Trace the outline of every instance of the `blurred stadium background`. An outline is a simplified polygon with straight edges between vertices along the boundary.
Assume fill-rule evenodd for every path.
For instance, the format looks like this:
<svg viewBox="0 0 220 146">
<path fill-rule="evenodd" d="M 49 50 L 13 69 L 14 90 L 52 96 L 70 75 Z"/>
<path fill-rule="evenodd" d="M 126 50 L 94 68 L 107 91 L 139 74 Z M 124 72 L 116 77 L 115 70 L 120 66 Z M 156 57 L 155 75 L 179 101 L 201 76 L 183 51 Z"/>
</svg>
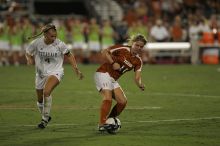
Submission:
<svg viewBox="0 0 220 146">
<path fill-rule="evenodd" d="M 105 48 L 112 44 L 124 43 L 130 35 L 138 33 L 144 34 L 148 39 L 150 44 L 146 46 L 142 56 L 144 63 L 153 64 L 176 64 L 180 63 L 197 64 L 219 64 L 220 32 L 220 0 L 208 0 L 201 2 L 201 0 L 0 0 L 0 66 L 25 64 L 24 54 L 25 46 L 29 43 L 26 38 L 39 32 L 43 24 L 52 22 L 58 27 L 58 37 L 62 40 L 67 43 L 70 48 L 75 54 L 78 61 L 86 64 L 91 63 L 101 63 L 99 55 L 100 50 Z"/>
<path fill-rule="evenodd" d="M 63 145 L 72 146 L 101 146 L 105 145 L 112 146 L 220 146 L 220 140 L 220 89 L 220 70 L 219 61 L 220 39 L 220 0 L 215 0 L 0 0 L 0 132 L 0 146 L 58 146 Z M 94 86 L 93 75 L 96 69 L 102 61 L 100 57 L 100 51 L 110 45 L 118 43 L 126 43 L 127 36 L 141 32 L 148 38 L 149 42 L 145 47 L 142 56 L 144 63 L 142 75 L 143 81 L 146 85 L 146 91 L 140 92 L 133 83 L 133 72 L 126 73 L 119 81 L 128 98 L 128 105 L 120 117 L 122 128 L 117 135 L 101 134 L 97 132 L 97 124 L 99 113 L 100 97 Z M 69 64 L 64 64 L 65 74 L 62 82 L 53 93 L 53 104 L 51 114 L 53 119 L 46 129 L 40 130 L 36 128 L 40 118 L 36 105 L 36 98 L 34 86 L 34 66 L 26 66 L 26 61 L 24 56 L 25 48 L 31 40 L 27 40 L 28 37 L 38 33 L 43 25 L 52 22 L 58 27 L 58 37 L 67 43 L 69 48 L 73 51 L 78 61 L 80 70 L 84 73 L 85 79 L 81 81 L 77 80 Z"/>
</svg>

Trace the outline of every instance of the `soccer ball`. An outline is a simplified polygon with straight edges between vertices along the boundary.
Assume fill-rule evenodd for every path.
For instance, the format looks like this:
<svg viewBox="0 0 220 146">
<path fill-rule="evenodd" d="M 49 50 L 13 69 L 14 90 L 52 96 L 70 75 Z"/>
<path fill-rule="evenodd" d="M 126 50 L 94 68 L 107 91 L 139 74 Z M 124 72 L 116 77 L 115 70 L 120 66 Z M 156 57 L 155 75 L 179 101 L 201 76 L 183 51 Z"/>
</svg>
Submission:
<svg viewBox="0 0 220 146">
<path fill-rule="evenodd" d="M 111 127 L 111 128 L 110 132 L 115 133 L 119 131 L 121 127 L 121 123 L 119 119 L 115 117 L 111 117 L 106 120 L 106 124 L 110 125 Z"/>
</svg>

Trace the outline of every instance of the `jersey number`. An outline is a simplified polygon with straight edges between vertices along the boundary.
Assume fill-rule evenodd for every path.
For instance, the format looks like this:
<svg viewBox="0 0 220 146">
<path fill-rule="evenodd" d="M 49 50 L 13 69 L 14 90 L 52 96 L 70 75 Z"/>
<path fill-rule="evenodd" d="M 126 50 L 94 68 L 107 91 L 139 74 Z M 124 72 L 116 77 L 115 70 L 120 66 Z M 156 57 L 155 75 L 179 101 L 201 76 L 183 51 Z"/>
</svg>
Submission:
<svg viewBox="0 0 220 146">
<path fill-rule="evenodd" d="M 45 62 L 50 63 L 50 59 L 48 57 L 47 59 L 46 57 Z"/>
</svg>

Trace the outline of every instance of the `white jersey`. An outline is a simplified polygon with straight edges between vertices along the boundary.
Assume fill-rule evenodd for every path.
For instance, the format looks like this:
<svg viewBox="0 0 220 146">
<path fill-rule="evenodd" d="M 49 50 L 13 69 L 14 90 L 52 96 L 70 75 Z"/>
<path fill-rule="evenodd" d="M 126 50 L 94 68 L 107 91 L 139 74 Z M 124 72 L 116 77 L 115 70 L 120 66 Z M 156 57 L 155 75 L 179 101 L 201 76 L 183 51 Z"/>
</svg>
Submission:
<svg viewBox="0 0 220 146">
<path fill-rule="evenodd" d="M 33 56 L 34 56 L 35 60 L 36 71 L 36 75 L 43 76 L 57 72 L 63 72 L 63 66 L 64 54 L 69 52 L 69 51 L 65 43 L 57 39 L 51 44 L 47 45 L 44 41 L 44 37 L 41 37 L 31 42 L 31 44 L 27 47 L 26 52 L 27 53 Z"/>
</svg>

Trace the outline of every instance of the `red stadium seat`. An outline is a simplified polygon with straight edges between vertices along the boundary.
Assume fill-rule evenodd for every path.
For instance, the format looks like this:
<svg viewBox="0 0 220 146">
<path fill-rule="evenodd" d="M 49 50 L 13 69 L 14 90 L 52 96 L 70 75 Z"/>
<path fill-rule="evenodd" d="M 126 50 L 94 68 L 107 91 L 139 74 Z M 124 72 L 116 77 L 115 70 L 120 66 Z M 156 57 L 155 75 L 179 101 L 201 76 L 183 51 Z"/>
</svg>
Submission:
<svg viewBox="0 0 220 146">
<path fill-rule="evenodd" d="M 204 50 L 203 54 L 202 55 L 202 62 L 205 64 L 219 64 L 219 50 L 215 48 L 211 49 L 208 49 Z"/>
</svg>

